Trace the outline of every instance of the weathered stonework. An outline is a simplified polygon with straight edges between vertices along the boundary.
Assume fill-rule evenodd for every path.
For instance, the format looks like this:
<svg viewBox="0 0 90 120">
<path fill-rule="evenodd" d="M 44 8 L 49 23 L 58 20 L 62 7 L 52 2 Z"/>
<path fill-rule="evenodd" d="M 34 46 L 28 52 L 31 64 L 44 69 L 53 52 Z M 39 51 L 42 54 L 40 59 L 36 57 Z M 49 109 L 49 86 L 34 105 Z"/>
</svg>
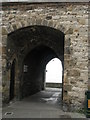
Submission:
<svg viewBox="0 0 90 120">
<path fill-rule="evenodd" d="M 65 37 L 64 42 L 65 40 L 64 47 L 64 72 L 63 97 L 63 101 L 67 104 L 68 104 L 71 109 L 76 110 L 84 107 L 83 102 L 84 104 L 85 96 L 85 92 L 88 88 L 88 4 L 83 4 L 76 3 L 78 4 L 69 3 L 71 4 L 65 4 L 65 3 L 61 5 L 60 4 L 46 5 L 39 5 L 41 4 L 36 5 L 28 4 L 30 5 L 9 6 L 9 10 L 8 8 L 8 4 L 7 6 L 3 6 L 2 17 L 2 24 L 1 22 L 2 30 L 2 42 L 0 40 L 0 45 L 2 44 L 2 64 L 3 74 L 2 72 L 3 78 L 3 101 L 7 101 L 9 98 L 8 99 L 9 93 L 10 71 L 7 71 L 6 68 L 7 64 L 7 60 L 6 49 L 11 52 L 10 60 L 11 64 L 14 58 L 16 58 L 17 60 L 17 67 L 18 69 L 19 63 L 16 53 L 11 50 L 7 48 L 7 44 L 8 40 L 7 38 L 8 34 L 12 33 L 21 28 L 22 28 L 35 25 L 46 26 L 53 28 L 60 31 L 64 33 Z M 16 96 L 17 96 L 19 87 L 19 80 L 18 75 L 20 71 L 17 69 L 17 73 L 15 78 L 16 82 L 15 83 L 16 88 L 15 91 Z M 18 47 L 13 45 L 13 44 L 14 43 L 9 43 L 14 47 Z M 32 29 L 33 33 L 35 30 L 33 27 Z"/>
<path fill-rule="evenodd" d="M 2 117 L 2 30 L 0 25 L 0 120 Z M 1 19 L 2 15 L 0 13 L 0 21 L 1 23 Z"/>
</svg>

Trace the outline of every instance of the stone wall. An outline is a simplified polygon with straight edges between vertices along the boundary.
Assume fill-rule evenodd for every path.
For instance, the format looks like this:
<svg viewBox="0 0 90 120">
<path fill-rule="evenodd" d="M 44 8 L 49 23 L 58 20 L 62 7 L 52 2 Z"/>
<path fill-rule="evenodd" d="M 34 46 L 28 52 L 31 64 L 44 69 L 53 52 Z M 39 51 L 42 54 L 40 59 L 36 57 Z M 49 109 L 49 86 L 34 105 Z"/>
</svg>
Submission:
<svg viewBox="0 0 90 120">
<path fill-rule="evenodd" d="M 65 34 L 64 56 L 64 75 L 63 94 L 63 99 L 64 103 L 68 104 L 70 109 L 72 110 L 76 110 L 84 107 L 85 93 L 88 87 L 88 39 L 88 4 L 78 3 L 75 4 L 71 3 L 65 4 L 67 3 L 63 3 L 61 4 L 44 4 L 46 5 L 40 4 L 36 4 L 18 5 L 16 6 L 12 5 L 8 7 L 8 5 L 3 6 L 2 17 L 3 22 L 1 23 L 2 29 L 2 55 L 3 61 L 2 59 L 3 77 L 3 99 L 7 99 L 9 93 L 8 92 L 9 87 L 8 82 L 6 78 L 7 74 L 6 69 L 6 53 L 7 39 L 7 35 L 12 32 L 20 28 L 33 25 L 39 25 L 48 26 L 59 30 Z"/>
<path fill-rule="evenodd" d="M 62 83 L 46 83 L 46 87 L 55 88 L 62 88 Z"/>
<path fill-rule="evenodd" d="M 2 118 L 2 30 L 0 25 L 0 118 Z M 1 23 L 1 19 L 2 15 L 0 13 L 0 21 Z"/>
</svg>

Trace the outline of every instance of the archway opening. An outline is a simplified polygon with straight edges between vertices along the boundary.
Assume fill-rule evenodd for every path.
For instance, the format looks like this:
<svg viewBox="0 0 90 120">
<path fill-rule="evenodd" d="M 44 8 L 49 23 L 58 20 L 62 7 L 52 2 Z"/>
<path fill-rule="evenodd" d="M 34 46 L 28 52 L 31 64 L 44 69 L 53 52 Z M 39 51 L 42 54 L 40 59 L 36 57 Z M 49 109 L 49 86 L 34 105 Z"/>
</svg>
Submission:
<svg viewBox="0 0 90 120">
<path fill-rule="evenodd" d="M 10 77 L 10 91 L 9 95 L 11 95 L 9 97 L 10 101 L 14 99 L 15 86 L 15 66 L 16 60 L 14 59 L 11 66 Z"/>
<path fill-rule="evenodd" d="M 47 63 L 54 58 L 57 58 L 62 61 L 63 64 L 64 60 L 64 33 L 63 33 L 60 31 L 50 27 L 44 26 L 37 25 L 33 26 L 30 26 L 23 28 L 17 30 L 13 32 L 8 35 L 7 56 L 8 60 L 11 61 L 12 59 L 13 54 L 15 54 L 17 56 L 18 70 L 17 70 L 18 72 L 16 80 L 18 84 L 17 85 L 19 86 L 15 86 L 16 88 L 17 93 L 16 93 L 18 98 L 25 98 L 34 94 L 45 89 L 45 79 L 46 75 L 45 72 Z"/>
<path fill-rule="evenodd" d="M 57 58 L 52 59 L 51 62 L 50 60 L 46 66 L 46 87 L 57 88 L 62 88 L 62 72 L 63 68 L 62 70 L 62 65 L 61 61 Z"/>
<path fill-rule="evenodd" d="M 35 47 L 33 50 L 28 53 L 24 60 L 23 65 L 23 71 L 22 75 L 23 73 L 22 89 L 21 88 L 22 96 L 23 98 L 27 96 L 32 95 L 40 91 L 45 89 L 45 74 L 46 64 L 52 59 L 56 57 L 57 57 L 56 53 L 50 48 L 46 46 L 42 45 Z"/>
</svg>

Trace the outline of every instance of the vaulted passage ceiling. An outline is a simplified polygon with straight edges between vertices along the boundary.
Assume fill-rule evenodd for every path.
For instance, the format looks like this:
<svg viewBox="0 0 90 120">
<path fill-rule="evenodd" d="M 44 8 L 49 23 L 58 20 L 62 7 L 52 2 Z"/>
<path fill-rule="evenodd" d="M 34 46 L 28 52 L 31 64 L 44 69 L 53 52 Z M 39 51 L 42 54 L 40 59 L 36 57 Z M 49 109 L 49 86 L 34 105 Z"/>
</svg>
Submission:
<svg viewBox="0 0 90 120">
<path fill-rule="evenodd" d="M 45 46 L 38 46 L 27 55 L 24 61 L 24 66 L 28 67 L 27 68 L 27 72 L 24 72 L 23 77 L 23 85 L 24 85 L 22 89 L 23 91 L 22 93 L 23 97 L 33 94 L 39 91 L 44 89 L 45 80 L 44 76 L 45 78 L 45 68 L 47 63 L 52 59 L 56 57 L 57 57 L 57 56 L 54 51 L 49 48 Z"/>
<path fill-rule="evenodd" d="M 39 91 L 44 89 L 45 79 L 45 68 L 47 64 L 50 60 L 54 58 L 59 58 L 63 63 L 64 55 L 64 34 L 60 31 L 50 27 L 42 26 L 29 26 L 31 27 L 26 27 L 15 31 L 9 34 L 8 37 L 7 53 L 8 59 L 11 59 L 13 55 L 17 56 L 18 68 L 20 73 L 19 74 L 20 83 L 21 95 L 23 97 L 31 95 Z"/>
</svg>

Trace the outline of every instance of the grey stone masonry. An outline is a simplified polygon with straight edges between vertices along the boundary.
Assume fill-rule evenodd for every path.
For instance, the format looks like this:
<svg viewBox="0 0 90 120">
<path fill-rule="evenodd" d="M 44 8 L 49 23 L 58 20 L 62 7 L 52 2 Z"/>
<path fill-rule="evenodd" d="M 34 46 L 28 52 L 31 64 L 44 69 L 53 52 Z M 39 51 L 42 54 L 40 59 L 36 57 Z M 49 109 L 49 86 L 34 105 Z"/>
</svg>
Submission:
<svg viewBox="0 0 90 120">
<path fill-rule="evenodd" d="M 32 3 L 39 2 L 89 2 L 89 0 L 2 0 L 2 2 L 34 2 Z"/>
<path fill-rule="evenodd" d="M 0 25 L 0 120 L 2 117 L 2 27 Z M 2 15 L 0 13 L 0 23 L 2 20 L 1 19 Z"/>
<path fill-rule="evenodd" d="M 9 84 L 8 77 L 10 77 L 6 70 L 6 56 L 7 38 L 8 34 L 13 32 L 17 30 L 18 29 L 23 28 L 29 26 L 36 25 L 47 26 L 52 28 L 57 29 L 64 33 L 65 37 L 64 52 L 64 74 L 63 93 L 63 101 L 67 104 L 68 104 L 72 111 L 73 110 L 84 109 L 85 99 L 85 92 L 88 88 L 88 39 L 88 12 L 89 14 L 88 8 L 89 4 L 78 3 L 72 4 L 74 3 L 64 3 L 62 4 L 29 4 L 17 5 L 15 6 L 14 4 L 8 7 L 8 5 L 2 7 L 2 24 L 0 21 L 0 24 L 2 28 L 2 41 L 0 41 L 0 53 L 2 48 L 2 58 L 3 78 L 3 101 L 7 100 L 9 95 Z M 0 57 L 0 63 L 1 61 L 1 55 Z M 1 67 L 0 70 L 1 72 Z"/>
</svg>

